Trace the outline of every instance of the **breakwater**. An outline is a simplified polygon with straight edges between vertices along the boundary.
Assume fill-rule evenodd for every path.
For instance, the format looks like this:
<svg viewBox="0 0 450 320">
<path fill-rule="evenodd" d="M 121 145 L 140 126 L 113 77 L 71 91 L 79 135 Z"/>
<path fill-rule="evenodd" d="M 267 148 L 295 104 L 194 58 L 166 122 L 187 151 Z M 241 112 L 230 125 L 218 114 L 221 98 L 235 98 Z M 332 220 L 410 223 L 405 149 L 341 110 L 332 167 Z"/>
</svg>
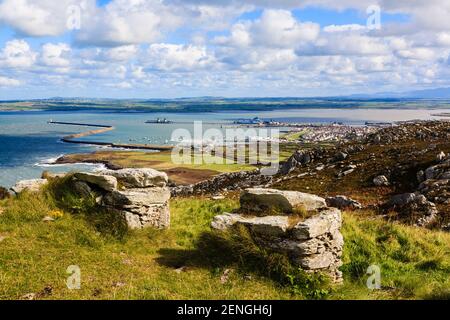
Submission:
<svg viewBox="0 0 450 320">
<path fill-rule="evenodd" d="M 175 146 L 165 145 L 143 144 L 129 144 L 97 141 L 77 140 L 80 138 L 103 133 L 110 131 L 115 130 L 115 127 L 106 125 L 95 124 L 79 123 L 65 122 L 49 121 L 48 124 L 65 125 L 75 126 L 92 127 L 96 127 L 101 129 L 91 130 L 75 134 L 65 136 L 60 140 L 66 143 L 91 145 L 104 146 L 113 148 L 132 149 L 138 150 L 139 149 L 145 150 L 164 151 L 168 151 L 172 150 Z"/>
</svg>

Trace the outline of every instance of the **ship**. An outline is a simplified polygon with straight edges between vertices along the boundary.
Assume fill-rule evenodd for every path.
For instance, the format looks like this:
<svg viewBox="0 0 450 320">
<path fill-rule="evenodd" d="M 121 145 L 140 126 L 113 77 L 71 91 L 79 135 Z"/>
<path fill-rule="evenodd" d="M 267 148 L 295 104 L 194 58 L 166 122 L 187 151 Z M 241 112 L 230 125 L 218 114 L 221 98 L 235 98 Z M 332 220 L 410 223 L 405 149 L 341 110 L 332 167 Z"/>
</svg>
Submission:
<svg viewBox="0 0 450 320">
<path fill-rule="evenodd" d="M 155 120 L 150 120 L 146 121 L 146 123 L 151 124 L 170 124 L 174 122 L 172 121 L 171 121 L 165 118 L 158 118 Z"/>
</svg>

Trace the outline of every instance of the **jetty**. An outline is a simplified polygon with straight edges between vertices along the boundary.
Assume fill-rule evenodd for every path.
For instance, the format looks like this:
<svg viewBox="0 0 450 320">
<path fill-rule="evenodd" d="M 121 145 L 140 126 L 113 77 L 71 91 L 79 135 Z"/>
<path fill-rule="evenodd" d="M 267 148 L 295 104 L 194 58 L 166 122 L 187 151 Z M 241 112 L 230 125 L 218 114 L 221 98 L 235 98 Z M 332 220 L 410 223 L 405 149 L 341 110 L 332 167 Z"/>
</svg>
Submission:
<svg viewBox="0 0 450 320">
<path fill-rule="evenodd" d="M 129 144 L 97 141 L 77 140 L 80 138 L 89 136 L 99 134 L 110 131 L 115 130 L 115 127 L 107 125 L 96 124 L 80 123 L 68 122 L 48 121 L 49 124 L 64 125 L 76 126 L 91 127 L 96 127 L 100 129 L 91 130 L 75 134 L 68 135 L 63 137 L 61 141 L 66 143 L 77 144 L 92 145 L 108 147 L 113 148 L 130 149 L 134 149 L 136 150 L 140 149 L 144 150 L 163 151 L 169 151 L 175 148 L 173 147 L 175 146 L 167 145 L 141 144 Z"/>
</svg>

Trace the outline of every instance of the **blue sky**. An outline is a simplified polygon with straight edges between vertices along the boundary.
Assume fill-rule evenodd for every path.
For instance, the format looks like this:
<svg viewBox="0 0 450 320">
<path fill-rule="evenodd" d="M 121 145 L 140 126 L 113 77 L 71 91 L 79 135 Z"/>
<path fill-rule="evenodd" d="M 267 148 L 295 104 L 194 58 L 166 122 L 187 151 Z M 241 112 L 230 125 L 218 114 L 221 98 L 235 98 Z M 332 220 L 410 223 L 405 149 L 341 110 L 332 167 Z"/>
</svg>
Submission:
<svg viewBox="0 0 450 320">
<path fill-rule="evenodd" d="M 216 95 L 224 96 L 316 96 L 387 91 L 402 91 L 449 86 L 450 23 L 440 17 L 448 17 L 450 6 L 436 0 L 409 2 L 405 0 L 393 1 L 379 1 L 380 15 L 372 10 L 367 12 L 374 2 L 367 0 L 344 0 L 337 4 L 331 0 L 309 1 L 284 0 L 278 1 L 249 0 L 245 3 L 231 0 L 208 1 L 200 0 L 97 0 L 63 0 L 56 2 L 49 0 L 0 0 L 0 99 L 41 98 L 51 96 L 71 96 L 139 98 Z M 69 30 L 68 22 L 78 21 L 81 29 Z"/>
</svg>

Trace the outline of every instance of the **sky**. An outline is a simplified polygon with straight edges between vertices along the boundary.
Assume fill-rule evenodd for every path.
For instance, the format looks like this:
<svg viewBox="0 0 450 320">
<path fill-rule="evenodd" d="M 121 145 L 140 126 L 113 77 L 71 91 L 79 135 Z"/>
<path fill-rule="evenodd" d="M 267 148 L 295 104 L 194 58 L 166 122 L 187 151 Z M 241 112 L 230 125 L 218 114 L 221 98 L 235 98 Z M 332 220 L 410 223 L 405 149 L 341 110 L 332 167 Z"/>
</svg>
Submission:
<svg viewBox="0 0 450 320">
<path fill-rule="evenodd" d="M 344 95 L 358 93 L 397 92 L 450 86 L 450 0 L 246 0 L 22 0 L 0 0 L 0 100 L 58 97 L 139 98 L 165 98 L 210 96 L 233 97 L 299 97 Z"/>
</svg>

